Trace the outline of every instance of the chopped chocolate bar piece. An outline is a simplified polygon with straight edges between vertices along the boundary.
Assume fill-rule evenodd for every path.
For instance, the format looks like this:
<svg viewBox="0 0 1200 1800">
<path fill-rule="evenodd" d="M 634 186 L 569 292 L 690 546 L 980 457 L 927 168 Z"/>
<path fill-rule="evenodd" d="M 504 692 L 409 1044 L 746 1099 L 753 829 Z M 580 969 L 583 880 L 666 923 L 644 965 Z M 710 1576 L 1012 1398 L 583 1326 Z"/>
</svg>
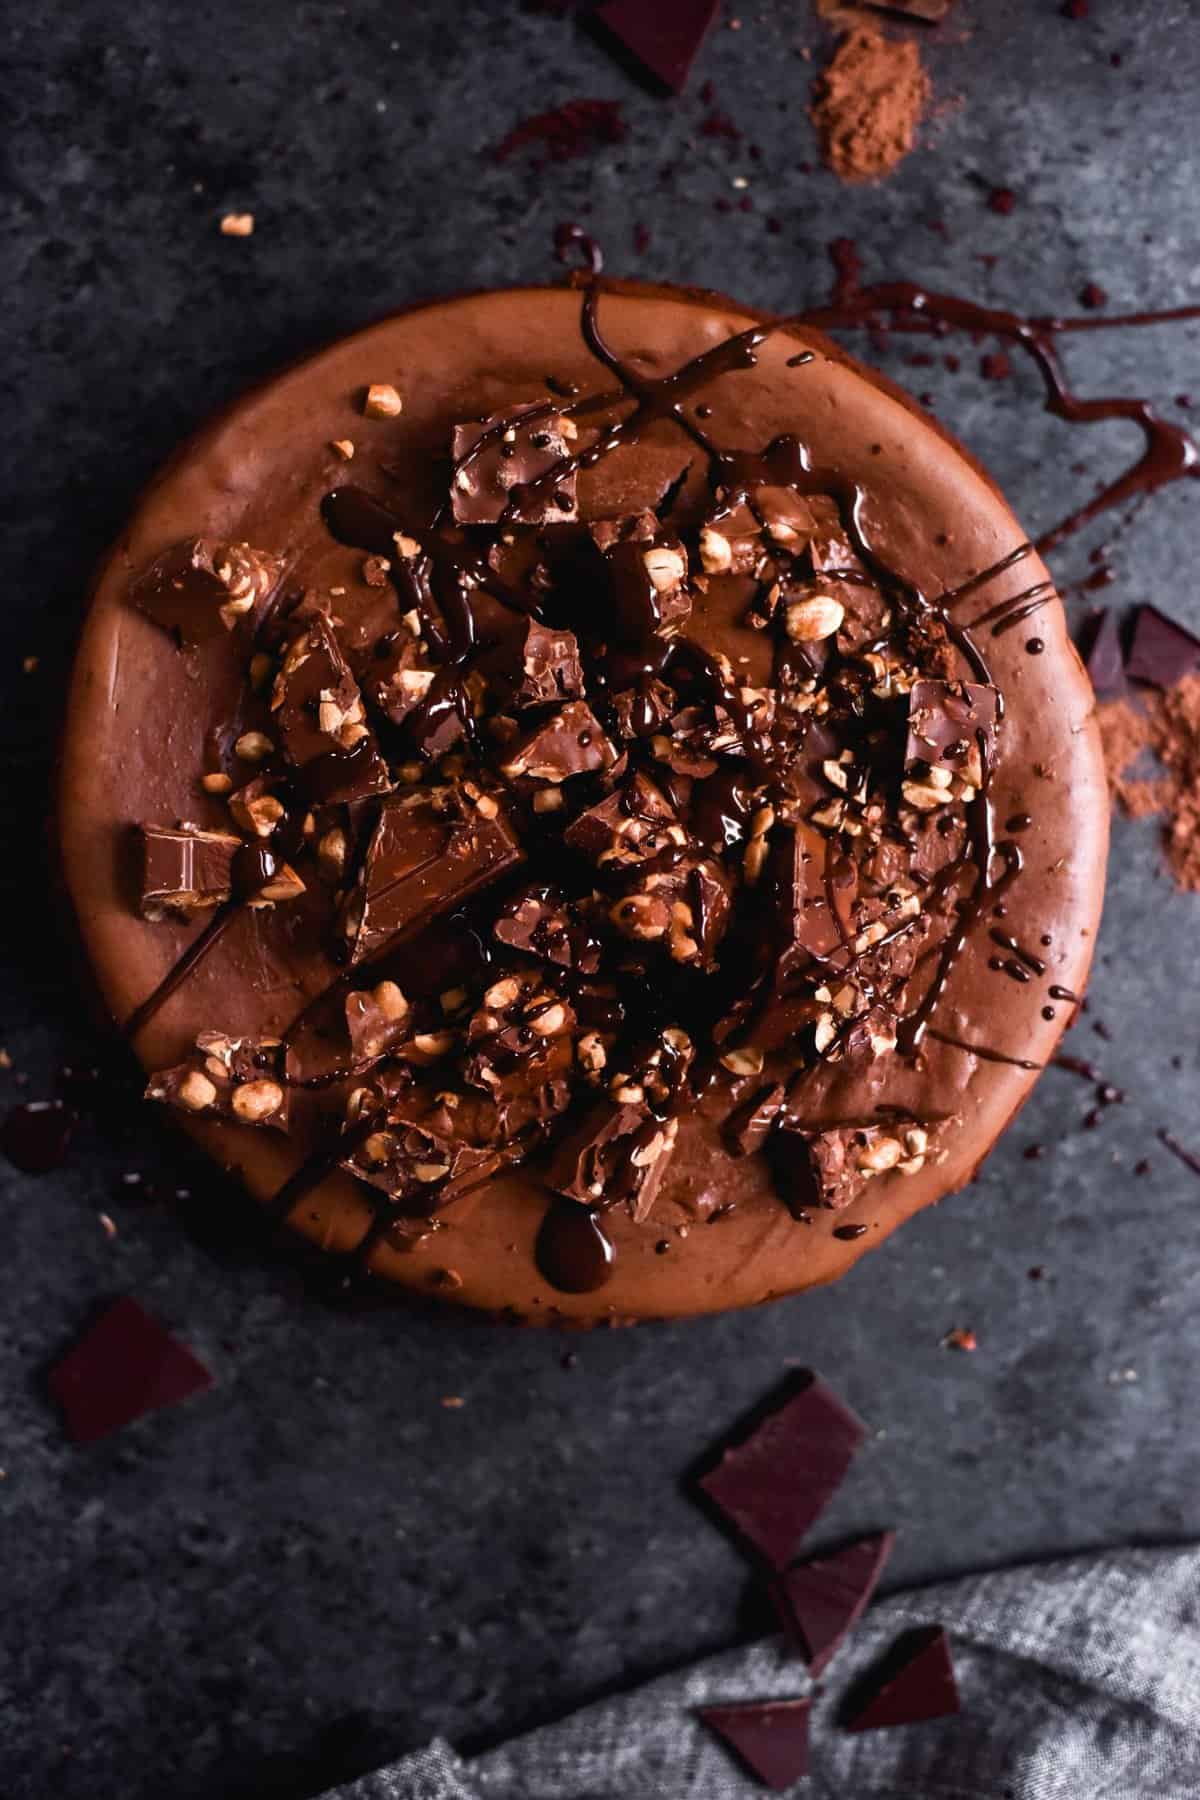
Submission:
<svg viewBox="0 0 1200 1800">
<path fill-rule="evenodd" d="M 580 813 L 564 833 L 564 842 L 592 860 L 598 866 L 640 863 L 672 846 L 686 846 L 687 834 L 658 788 L 643 774 L 635 772 L 621 788 L 596 805 Z"/>
<path fill-rule="evenodd" d="M 693 852 L 675 853 L 678 858 L 665 868 L 654 868 L 637 876 L 635 885 L 610 907 L 609 918 L 618 931 L 633 943 L 662 943 L 675 961 L 709 968 L 729 925 L 732 908 L 732 880 L 719 859 Z"/>
<path fill-rule="evenodd" d="M 954 801 L 970 799 L 983 783 L 985 772 L 991 765 L 994 755 L 1000 700 L 996 688 L 960 682 L 920 680 L 914 683 L 909 696 L 909 723 L 905 754 L 904 798 L 918 810 L 929 811 Z"/>
<path fill-rule="evenodd" d="M 529 888 L 506 903 L 493 926 L 493 933 L 497 940 L 513 948 L 586 975 L 598 973 L 601 961 L 601 942 L 589 926 L 579 907 L 570 905 L 558 891 L 550 887 Z"/>
<path fill-rule="evenodd" d="M 77 1442 L 93 1442 L 157 1409 L 180 1402 L 212 1386 L 213 1377 L 198 1359 L 133 1298 L 126 1296 L 115 1301 L 90 1328 L 74 1348 L 51 1371 L 46 1385 L 63 1412 L 68 1435 Z"/>
<path fill-rule="evenodd" d="M 523 777 L 531 780 L 559 784 L 580 774 L 593 773 L 611 768 L 617 759 L 617 753 L 588 705 L 580 700 L 569 703 L 521 737 L 507 750 L 500 772 L 511 780 Z"/>
<path fill-rule="evenodd" d="M 544 987 L 540 972 L 525 971 L 496 980 L 484 993 L 481 1007 L 471 1017 L 467 1032 L 468 1059 L 463 1070 L 465 1081 L 489 1094 L 497 1103 L 514 1099 L 566 1078 L 573 1064 L 576 1016 L 570 1003 Z"/>
<path fill-rule="evenodd" d="M 730 1155 L 741 1156 L 752 1154 L 761 1149 L 772 1131 L 783 1107 L 786 1091 L 784 1084 L 767 1084 L 744 1101 L 727 1117 L 722 1126 L 722 1138 Z"/>
<path fill-rule="evenodd" d="M 781 828 L 774 837 L 768 863 L 768 891 L 775 908 L 781 933 L 794 945 L 793 957 L 825 959 L 853 940 L 853 912 L 857 891 L 857 870 L 855 864 L 839 850 L 837 844 L 801 821 Z"/>
<path fill-rule="evenodd" d="M 733 1750 L 754 1776 L 765 1786 L 777 1792 L 790 1788 L 807 1774 L 809 1759 L 809 1719 L 812 1702 L 808 1698 L 799 1698 L 701 1708 L 698 1717 Z"/>
<path fill-rule="evenodd" d="M 585 691 L 585 682 L 576 636 L 569 630 L 554 630 L 529 618 L 515 628 L 486 659 L 485 670 L 503 702 L 519 710 L 530 706 L 553 705 L 583 698 Z"/>
<path fill-rule="evenodd" d="M 388 791 L 392 784 L 365 719 L 362 696 L 326 617 L 317 614 L 286 647 L 270 701 L 286 756 L 297 768 L 314 773 L 315 797 L 323 803 L 345 802 Z"/>
<path fill-rule="evenodd" d="M 847 1409 L 819 1377 L 809 1374 L 801 1388 L 740 1443 L 726 1450 L 717 1466 L 699 1482 L 702 1489 L 740 1533 L 776 1570 L 789 1564 L 798 1541 L 819 1516 L 842 1481 L 866 1433 L 862 1422 Z"/>
<path fill-rule="evenodd" d="M 454 468 L 451 485 L 453 517 L 461 524 L 493 524 L 503 519 L 511 523 L 542 525 L 576 520 L 576 479 L 569 442 L 577 434 L 574 422 L 541 402 L 514 407 L 506 413 L 454 426 L 452 445 Z M 557 480 L 550 473 L 565 463 Z"/>
<path fill-rule="evenodd" d="M 789 1569 L 772 1585 L 771 1594 L 784 1629 L 808 1663 L 814 1679 L 822 1672 L 868 1605 L 896 1541 L 896 1533 L 889 1531 L 867 1537 L 829 1556 Z"/>
<path fill-rule="evenodd" d="M 678 697 L 674 690 L 655 677 L 642 676 L 636 688 L 625 689 L 613 695 L 612 704 L 619 736 L 626 741 L 648 737 L 662 730 L 678 708 Z"/>
<path fill-rule="evenodd" d="M 175 633 L 184 645 L 195 646 L 234 628 L 242 618 L 258 617 L 279 581 L 283 567 L 283 559 L 244 544 L 196 538 L 183 541 L 162 554 L 133 585 L 129 594 L 134 605 L 163 628 Z"/>
<path fill-rule="evenodd" d="M 565 1197 L 588 1207 L 604 1209 L 623 1203 L 636 1223 L 648 1218 L 661 1187 L 674 1147 L 679 1125 L 675 1119 L 660 1120 L 648 1115 L 642 1104 L 627 1105 L 605 1102 L 587 1115 L 578 1127 L 558 1146 L 546 1176 L 547 1184 Z"/>
<path fill-rule="evenodd" d="M 406 997 L 394 981 L 384 979 L 373 988 L 353 991 L 346 996 L 344 1010 L 355 1065 L 376 1060 L 390 1051 L 413 1031 L 412 1010 Z"/>
<path fill-rule="evenodd" d="M 146 1089 L 146 1098 L 169 1104 L 194 1116 L 229 1118 L 238 1122 L 271 1127 L 286 1132 L 289 1124 L 289 1089 L 281 1073 L 282 1044 L 277 1039 L 232 1038 L 217 1032 L 202 1032 L 197 1036 L 195 1051 L 185 1062 L 153 1074 Z"/>
<path fill-rule="evenodd" d="M 664 528 L 654 513 L 646 513 L 623 521 L 603 521 L 592 528 L 592 537 L 603 554 L 607 571 L 616 638 L 624 643 L 641 644 L 653 635 L 671 636 L 691 614 L 692 599 L 687 587 L 688 569 L 687 552 L 678 539 Z"/>
<path fill-rule="evenodd" d="M 961 1708 L 947 1636 L 942 1626 L 934 1624 L 905 1633 L 877 1671 L 872 1694 L 845 1725 L 852 1732 L 907 1725 L 957 1714 Z"/>
<path fill-rule="evenodd" d="M 453 1111 L 416 1092 L 400 1095 L 375 1128 L 355 1143 L 340 1165 L 350 1173 L 386 1194 L 399 1211 L 427 1217 L 446 1207 L 487 1180 L 502 1163 L 496 1151 L 470 1143 L 456 1135 Z"/>
<path fill-rule="evenodd" d="M 233 834 L 203 830 L 193 827 L 169 828 L 145 825 L 138 828 L 143 861 L 140 882 L 140 908 L 143 916 L 156 921 L 167 911 L 190 914 L 224 904 L 232 895 L 234 859 L 242 847 L 242 840 Z"/>
<path fill-rule="evenodd" d="M 1105 699 L 1118 697 L 1126 693 L 1128 685 L 1126 676 L 1120 617 L 1116 608 L 1108 607 L 1088 615 L 1085 664 L 1098 698 Z"/>
<path fill-rule="evenodd" d="M 487 808 L 473 803 L 465 793 L 450 787 L 420 790 L 384 800 L 355 888 L 344 908 L 341 929 L 355 963 L 375 955 L 396 938 L 427 924 L 519 863 L 524 858 L 500 803 L 486 796 Z"/>
<path fill-rule="evenodd" d="M 849 1205 L 870 1178 L 894 1170 L 906 1175 L 918 1172 L 929 1152 L 931 1133 L 926 1127 L 902 1120 L 894 1124 L 833 1126 L 821 1129 L 788 1124 L 778 1128 L 771 1142 L 773 1175 L 782 1197 L 794 1213 L 814 1207 L 839 1211 Z"/>
<path fill-rule="evenodd" d="M 1133 680 L 1167 690 L 1200 665 L 1200 639 L 1152 605 L 1144 604 L 1137 607 L 1134 616 L 1128 654 L 1125 660 L 1125 672 Z"/>
<path fill-rule="evenodd" d="M 591 17 L 593 24 L 632 57 L 645 73 L 669 92 L 682 92 L 694 61 L 718 13 L 718 0 L 659 0 L 650 8 L 638 0 L 606 0 Z"/>
<path fill-rule="evenodd" d="M 363 680 L 363 690 L 374 706 L 394 724 L 400 725 L 420 706 L 426 702 L 437 672 L 427 665 L 427 654 L 420 640 L 405 629 L 388 643 L 386 656 L 378 658 Z"/>
</svg>

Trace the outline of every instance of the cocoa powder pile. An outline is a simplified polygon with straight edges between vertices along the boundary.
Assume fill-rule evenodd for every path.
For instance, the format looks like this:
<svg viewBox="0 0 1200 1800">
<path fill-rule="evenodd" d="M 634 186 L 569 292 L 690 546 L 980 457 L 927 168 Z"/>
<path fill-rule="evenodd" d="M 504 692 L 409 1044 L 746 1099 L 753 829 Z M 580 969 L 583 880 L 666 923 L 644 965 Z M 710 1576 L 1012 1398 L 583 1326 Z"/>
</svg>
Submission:
<svg viewBox="0 0 1200 1800">
<path fill-rule="evenodd" d="M 1149 699 L 1143 709 L 1122 699 L 1098 707 L 1098 716 L 1111 788 L 1116 802 L 1127 815 L 1135 817 L 1164 813 L 1163 843 L 1167 861 L 1178 887 L 1200 893 L 1200 673 L 1185 676 L 1165 693 Z M 1139 776 L 1130 772 L 1145 752 L 1152 752 L 1164 773 Z"/>
<path fill-rule="evenodd" d="M 892 41 L 867 25 L 845 33 L 829 65 L 816 82 L 810 114 L 827 166 L 844 181 L 855 182 L 877 179 L 890 173 L 914 147 L 918 126 L 931 95 L 931 83 L 922 65 L 918 43 Z"/>
</svg>

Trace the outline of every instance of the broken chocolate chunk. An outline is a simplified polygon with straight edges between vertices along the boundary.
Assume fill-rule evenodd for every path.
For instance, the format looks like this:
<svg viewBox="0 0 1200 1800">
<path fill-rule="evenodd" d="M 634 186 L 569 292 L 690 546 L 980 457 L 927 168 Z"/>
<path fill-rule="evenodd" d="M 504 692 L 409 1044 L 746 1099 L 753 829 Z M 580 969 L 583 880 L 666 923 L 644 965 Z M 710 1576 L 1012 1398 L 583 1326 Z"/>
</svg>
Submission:
<svg viewBox="0 0 1200 1800">
<path fill-rule="evenodd" d="M 636 772 L 614 794 L 578 815 L 564 833 L 564 842 L 599 866 L 640 863 L 673 846 L 686 846 L 688 835 L 658 788 L 646 776 Z"/>
<path fill-rule="evenodd" d="M 717 1466 L 700 1480 L 702 1489 L 748 1543 L 777 1570 L 786 1567 L 800 1538 L 821 1514 L 843 1479 L 865 1435 L 865 1428 L 818 1376 L 808 1374 L 801 1389 L 765 1419 L 745 1440 L 726 1450 Z"/>
<path fill-rule="evenodd" d="M 505 522 L 540 525 L 576 520 L 576 477 L 568 441 L 577 435 L 574 422 L 543 402 L 514 407 L 505 413 L 454 426 L 452 445 L 454 465 L 451 487 L 453 517 L 458 523 L 473 525 Z"/>
<path fill-rule="evenodd" d="M 995 688 L 962 682 L 921 680 L 914 683 L 909 696 L 909 723 L 905 754 L 904 798 L 919 810 L 929 811 L 955 800 L 970 800 L 979 789 L 993 762 L 999 713 L 999 695 Z"/>
<path fill-rule="evenodd" d="M 576 1018 L 572 1005 L 544 987 L 540 972 L 525 971 L 500 978 L 485 991 L 480 1008 L 471 1016 L 467 1032 L 468 1058 L 463 1071 L 465 1081 L 487 1093 L 499 1105 L 566 1079 L 573 1064 Z"/>
<path fill-rule="evenodd" d="M 623 52 L 632 57 L 643 72 L 664 89 L 677 94 L 683 90 L 694 61 L 718 13 L 718 0 L 660 0 L 652 7 L 645 6 L 641 0 L 607 0 L 591 15 L 592 23 Z"/>
<path fill-rule="evenodd" d="M 507 635 L 485 661 L 484 668 L 502 703 L 520 710 L 530 706 L 554 705 L 583 698 L 586 689 L 576 636 L 570 631 L 552 629 L 528 618 Z"/>
<path fill-rule="evenodd" d="M 234 859 L 242 847 L 242 840 L 233 834 L 201 830 L 195 827 L 170 828 L 145 825 L 138 828 L 142 860 L 140 883 L 140 910 L 145 918 L 158 921 L 166 911 L 190 914 L 211 908 L 228 901 L 232 895 Z"/>
<path fill-rule="evenodd" d="M 855 1732 L 913 1724 L 959 1713 L 960 1703 L 947 1636 L 942 1626 L 934 1624 L 905 1633 L 874 1674 L 869 1697 L 846 1722 L 846 1729 Z"/>
<path fill-rule="evenodd" d="M 852 860 L 840 851 L 837 843 L 801 821 L 782 827 L 774 836 L 768 862 L 768 895 L 776 913 L 781 939 L 792 944 L 788 967 L 806 959 L 827 959 L 853 939 L 853 910 L 857 892 L 857 869 Z"/>
<path fill-rule="evenodd" d="M 696 852 L 682 852 L 671 847 L 669 866 L 639 872 L 630 888 L 610 907 L 609 918 L 618 931 L 634 944 L 662 943 L 674 961 L 710 968 L 730 922 L 733 890 L 729 874 L 719 859 Z"/>
<path fill-rule="evenodd" d="M 392 784 L 365 719 L 362 696 L 325 616 L 318 614 L 287 644 L 272 693 L 271 707 L 288 761 L 311 776 L 312 796 L 323 803 L 346 802 L 387 791 Z"/>
<path fill-rule="evenodd" d="M 788 1789 L 808 1772 L 810 1699 L 798 1698 L 700 1708 L 698 1715 L 702 1722 L 726 1743 L 764 1786 L 776 1791 Z"/>
<path fill-rule="evenodd" d="M 369 1133 L 353 1144 L 339 1166 L 386 1194 L 398 1211 L 411 1215 L 432 1216 L 483 1183 L 502 1163 L 497 1151 L 471 1143 L 456 1134 L 453 1109 L 420 1092 L 402 1093 Z"/>
<path fill-rule="evenodd" d="M 427 924 L 519 863 L 523 854 L 499 801 L 482 795 L 478 804 L 458 788 L 440 787 L 412 792 L 384 800 L 356 885 L 344 908 L 341 929 L 355 963 L 377 954 L 395 939 Z"/>
<path fill-rule="evenodd" d="M 558 891 L 550 887 L 530 888 L 515 896 L 503 906 L 493 927 L 493 933 L 498 941 L 510 947 L 586 975 L 598 973 L 601 960 L 601 944 L 578 906 L 572 907 Z"/>
<path fill-rule="evenodd" d="M 345 997 L 344 1010 L 355 1065 L 372 1062 L 394 1049 L 413 1031 L 412 1010 L 404 994 L 394 981 L 384 980 L 371 989 L 353 991 Z"/>
<path fill-rule="evenodd" d="M 612 704 L 618 735 L 626 741 L 644 738 L 662 731 L 678 707 L 678 697 L 673 689 L 655 677 L 642 675 L 635 688 L 624 689 L 613 695 Z"/>
<path fill-rule="evenodd" d="M 692 611 L 692 598 L 687 586 L 688 570 L 687 552 L 678 539 L 663 527 L 656 515 L 650 512 L 624 520 L 602 521 L 592 527 L 591 535 L 604 557 L 609 580 L 609 593 L 615 637 L 624 644 L 640 644 L 653 637 L 668 637 L 676 632 Z"/>
<path fill-rule="evenodd" d="M 213 1377 L 203 1364 L 132 1297 L 120 1297 L 101 1315 L 71 1351 L 51 1370 L 46 1385 L 63 1412 L 68 1435 L 77 1442 L 93 1442 L 154 1410 L 180 1402 L 212 1386 Z"/>
<path fill-rule="evenodd" d="M 896 1533 L 889 1531 L 866 1537 L 829 1556 L 789 1569 L 772 1585 L 771 1594 L 784 1629 L 808 1663 L 813 1678 L 819 1675 L 867 1608 L 896 1540 Z"/>
<path fill-rule="evenodd" d="M 784 1083 L 764 1085 L 739 1105 L 722 1123 L 722 1137 L 729 1154 L 736 1156 L 744 1156 L 757 1152 L 767 1140 L 782 1110 L 786 1093 Z"/>
<path fill-rule="evenodd" d="M 287 1132 L 289 1122 L 289 1090 L 281 1072 L 282 1046 L 280 1040 L 233 1038 L 217 1032 L 202 1032 L 197 1036 L 194 1053 L 182 1063 L 151 1075 L 145 1097 L 170 1105 L 193 1116 L 228 1118 L 241 1123 L 272 1127 Z"/>
<path fill-rule="evenodd" d="M 679 1126 L 675 1119 L 660 1120 L 648 1115 L 643 1105 L 606 1102 L 592 1110 L 556 1150 L 546 1176 L 547 1184 L 565 1197 L 586 1207 L 604 1209 L 624 1203 L 635 1223 L 649 1217 L 671 1159 Z"/>
<path fill-rule="evenodd" d="M 1144 604 L 1136 607 L 1125 665 L 1126 674 L 1133 680 L 1167 690 L 1195 669 L 1200 662 L 1200 639 L 1152 605 Z"/>
<path fill-rule="evenodd" d="M 243 618 L 258 619 L 282 574 L 283 559 L 241 543 L 226 543 L 198 537 L 178 543 L 158 557 L 129 590 L 132 603 L 161 627 L 175 633 L 182 644 L 192 647 L 233 629 Z"/>
<path fill-rule="evenodd" d="M 500 772 L 510 779 L 527 778 L 534 781 L 558 784 L 579 775 L 610 769 L 617 760 L 617 753 L 588 705 L 580 700 L 569 703 L 531 729 L 507 749 Z"/>
<path fill-rule="evenodd" d="M 895 1170 L 903 1174 L 917 1174 L 928 1156 L 931 1134 L 927 1128 L 906 1120 L 886 1125 L 854 1125 L 807 1128 L 789 1123 L 779 1126 L 770 1144 L 774 1179 L 784 1201 L 795 1214 L 813 1207 L 840 1210 L 849 1205 L 870 1178 Z"/>
</svg>

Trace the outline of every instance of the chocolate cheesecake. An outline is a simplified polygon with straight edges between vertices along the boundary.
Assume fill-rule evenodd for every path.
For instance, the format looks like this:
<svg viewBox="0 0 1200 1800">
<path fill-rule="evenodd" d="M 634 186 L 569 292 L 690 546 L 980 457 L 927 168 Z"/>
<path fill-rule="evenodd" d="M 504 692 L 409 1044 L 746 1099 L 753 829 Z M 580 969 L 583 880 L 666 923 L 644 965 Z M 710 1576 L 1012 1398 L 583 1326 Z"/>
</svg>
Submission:
<svg viewBox="0 0 1200 1800">
<path fill-rule="evenodd" d="M 201 431 L 159 477 L 100 573 L 78 650 L 62 756 L 59 825 L 65 882 L 103 1000 L 148 1071 L 148 1089 L 261 1204 L 356 1271 L 526 1320 L 664 1317 L 748 1305 L 835 1278 L 911 1214 L 966 1182 L 1028 1093 L 1083 993 L 1101 903 L 1108 806 L 1091 696 L 1049 575 L 989 477 L 910 400 L 797 320 L 762 319 L 715 295 L 597 280 L 455 298 L 395 315 L 274 378 Z"/>
</svg>

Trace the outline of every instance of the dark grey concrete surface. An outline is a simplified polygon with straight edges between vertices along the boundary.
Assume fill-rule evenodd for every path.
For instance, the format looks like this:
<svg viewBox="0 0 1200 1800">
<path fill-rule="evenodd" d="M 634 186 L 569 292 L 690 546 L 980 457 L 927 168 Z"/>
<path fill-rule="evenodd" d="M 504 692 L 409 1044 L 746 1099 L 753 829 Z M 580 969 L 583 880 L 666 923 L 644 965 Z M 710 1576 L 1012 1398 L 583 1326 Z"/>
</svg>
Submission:
<svg viewBox="0 0 1200 1800">
<path fill-rule="evenodd" d="M 749 1315 L 565 1342 L 401 1310 L 348 1315 L 323 1304 L 266 1251 L 236 1199 L 151 1118 L 84 1135 L 66 1168 L 41 1180 L 0 1171 L 5 1231 L 0 1290 L 0 1789 L 9 1800 L 299 1799 L 439 1730 L 469 1748 L 759 1627 L 738 1557 L 684 1497 L 679 1473 L 789 1367 L 815 1364 L 870 1421 L 875 1433 L 819 1537 L 893 1523 L 902 1531 L 892 1584 L 1075 1548 L 1200 1533 L 1200 1438 L 1196 1402 L 1200 1182 L 1154 1143 L 1160 1124 L 1199 1145 L 1198 899 L 1171 890 L 1150 826 L 1117 825 L 1109 902 L 1088 1013 L 1073 1037 L 1131 1096 L 1088 1132 L 1084 1084 L 1053 1071 L 972 1189 L 912 1224 L 837 1289 Z M 551 226 L 576 217 L 598 235 L 616 272 L 699 281 L 781 308 L 824 294 L 829 238 L 854 236 L 871 276 L 906 275 L 1039 311 L 1065 307 L 1094 278 L 1121 308 L 1200 299 L 1194 106 L 1200 86 L 1200 4 L 1179 0 L 1064 19 L 1056 0 L 963 0 L 926 52 L 940 100 L 919 152 L 884 186 L 849 192 L 816 168 L 805 102 L 828 38 L 796 0 L 744 7 L 741 29 L 717 31 L 683 101 L 645 95 L 567 18 L 501 3 L 314 4 L 81 0 L 52 13 L 10 7 L 3 25 L 6 128 L 3 604 L 0 608 L 1 1043 L 0 1103 L 50 1092 L 62 1063 L 95 1054 L 80 994 L 56 936 L 38 855 L 62 669 L 90 565 L 150 473 L 186 431 L 251 379 L 394 304 L 464 286 L 552 276 Z M 199 1350 L 219 1378 L 212 1393 L 87 1450 L 64 1442 L 42 1376 L 102 1297 L 133 1292 Z M 1121 426 L 1073 433 L 1042 415 L 1031 375 L 984 383 L 968 343 L 959 375 L 893 365 L 989 463 L 1033 528 L 1060 514 L 1133 447 Z M 1121 538 L 1111 599 L 1153 598 L 1200 625 L 1195 489 L 1154 501 Z M 1200 397 L 1200 333 L 1178 327 L 1072 343 L 1069 362 L 1082 389 Z M 480 154 L 530 113 L 580 95 L 622 101 L 627 140 L 543 171 Z M 735 145 L 702 134 L 704 78 L 745 135 Z M 184 1211 L 139 1202 L 124 1173 L 193 1191 Z M 227 209 L 257 214 L 252 240 L 222 239 L 216 220 Z M 938 1347 L 957 1323 L 979 1334 L 974 1357 Z M 1060 556 L 1064 583 L 1085 570 L 1086 541 Z M 984 204 L 1000 184 L 1018 196 L 1009 217 Z"/>
</svg>

